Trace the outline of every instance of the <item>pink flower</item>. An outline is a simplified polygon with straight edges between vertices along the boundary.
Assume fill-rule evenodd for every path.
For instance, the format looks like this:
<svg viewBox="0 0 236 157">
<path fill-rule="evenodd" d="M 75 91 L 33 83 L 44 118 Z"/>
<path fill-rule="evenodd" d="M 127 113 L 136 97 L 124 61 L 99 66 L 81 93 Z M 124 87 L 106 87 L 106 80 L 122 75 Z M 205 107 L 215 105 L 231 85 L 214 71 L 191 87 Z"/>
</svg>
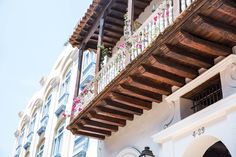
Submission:
<svg viewBox="0 0 236 157">
<path fill-rule="evenodd" d="M 77 105 L 75 104 L 73 104 L 72 107 L 71 112 L 74 112 L 76 109 Z"/>
<path fill-rule="evenodd" d="M 166 10 L 166 15 L 169 16 L 169 9 Z"/>
<path fill-rule="evenodd" d="M 80 106 L 78 109 L 78 112 L 82 111 L 82 108 Z"/>
<path fill-rule="evenodd" d="M 154 22 L 156 22 L 158 18 L 157 14 L 154 18 Z"/>
<path fill-rule="evenodd" d="M 73 100 L 74 103 L 76 104 L 81 102 L 79 98 L 75 97 Z"/>
<path fill-rule="evenodd" d="M 141 49 L 142 47 L 142 45 L 140 44 L 136 44 L 136 47 Z"/>
<path fill-rule="evenodd" d="M 66 117 L 67 116 L 65 112 L 63 112 L 62 115 L 64 117 Z"/>
<path fill-rule="evenodd" d="M 82 92 L 82 94 L 87 94 L 88 93 L 88 89 L 85 87 Z"/>
<path fill-rule="evenodd" d="M 122 42 L 119 46 L 119 48 L 123 48 L 121 49 L 125 48 L 125 44 L 123 43 Z"/>
</svg>

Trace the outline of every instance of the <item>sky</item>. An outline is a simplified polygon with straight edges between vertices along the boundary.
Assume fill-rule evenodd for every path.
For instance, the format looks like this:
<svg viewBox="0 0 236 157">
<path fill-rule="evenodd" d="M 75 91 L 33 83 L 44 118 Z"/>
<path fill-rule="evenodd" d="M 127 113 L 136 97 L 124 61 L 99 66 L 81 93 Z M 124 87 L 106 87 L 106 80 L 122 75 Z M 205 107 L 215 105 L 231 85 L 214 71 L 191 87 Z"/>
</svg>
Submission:
<svg viewBox="0 0 236 157">
<path fill-rule="evenodd" d="M 1 100 L 0 105 L 0 157 L 8 157 L 12 156 L 14 141 L 14 132 L 16 131 L 19 121 L 18 112 L 23 110 L 26 105 L 35 92 L 40 89 L 39 81 L 42 76 L 46 76 L 49 72 L 60 53 L 62 52 L 64 43 L 68 40 L 73 31 L 75 26 L 84 14 L 93 0 L 0 0 L 0 96 Z"/>
</svg>

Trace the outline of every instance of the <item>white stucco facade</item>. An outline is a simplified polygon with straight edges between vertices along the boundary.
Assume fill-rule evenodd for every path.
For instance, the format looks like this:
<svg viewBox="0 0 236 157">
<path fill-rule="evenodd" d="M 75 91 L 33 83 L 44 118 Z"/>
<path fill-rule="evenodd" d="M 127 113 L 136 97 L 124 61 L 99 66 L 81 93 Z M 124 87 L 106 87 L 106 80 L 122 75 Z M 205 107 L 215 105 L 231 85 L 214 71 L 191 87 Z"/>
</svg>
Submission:
<svg viewBox="0 0 236 157">
<path fill-rule="evenodd" d="M 145 146 L 149 146 L 153 152 L 155 156 L 164 157 L 202 157 L 206 150 L 214 144 L 220 141 L 226 146 L 232 157 L 236 156 L 236 152 L 234 148 L 236 139 L 235 131 L 236 125 L 234 122 L 236 117 L 236 99 L 235 86 L 236 79 L 234 78 L 236 65 L 236 56 L 233 54 L 220 61 L 214 66 L 186 85 L 167 97 L 165 97 L 163 102 L 158 104 L 153 102 L 153 108 L 149 111 L 145 111 L 143 115 L 135 117 L 133 121 L 129 121 L 124 128 L 119 128 L 119 131 L 115 133 L 110 137 L 106 138 L 100 145 L 102 149 L 102 153 L 101 157 L 137 157 L 141 154 L 136 155 L 132 152 L 141 152 Z M 185 105 L 189 105 L 189 101 L 181 97 L 182 96 L 205 82 L 214 76 L 220 74 L 223 97 L 221 100 L 195 113 L 187 113 L 186 108 L 184 110 Z M 185 115 L 181 114 L 181 110 L 185 112 L 190 115 Z"/>
<path fill-rule="evenodd" d="M 63 112 L 69 114 L 73 103 L 74 94 L 76 89 L 75 84 L 76 84 L 78 65 L 78 56 L 79 50 L 76 48 L 72 48 L 71 45 L 67 45 L 61 53 L 48 76 L 44 77 L 40 80 L 41 88 L 31 99 L 24 110 L 19 113 L 20 120 L 19 121 L 19 125 L 15 133 L 16 140 L 14 145 L 13 150 L 12 156 L 19 157 L 36 157 L 47 157 L 52 156 L 71 157 L 79 153 L 76 149 L 73 149 L 76 138 L 71 132 L 66 129 L 66 126 L 69 124 L 70 118 L 69 116 L 63 116 Z M 87 156 L 92 153 L 92 156 L 96 156 L 97 152 L 97 140 L 93 139 L 79 139 L 78 141 L 83 143 L 78 150 L 85 149 Z M 58 148 L 55 146 L 60 140 Z M 49 103 L 49 108 L 45 107 Z M 47 113 L 45 113 L 47 109 Z"/>
</svg>

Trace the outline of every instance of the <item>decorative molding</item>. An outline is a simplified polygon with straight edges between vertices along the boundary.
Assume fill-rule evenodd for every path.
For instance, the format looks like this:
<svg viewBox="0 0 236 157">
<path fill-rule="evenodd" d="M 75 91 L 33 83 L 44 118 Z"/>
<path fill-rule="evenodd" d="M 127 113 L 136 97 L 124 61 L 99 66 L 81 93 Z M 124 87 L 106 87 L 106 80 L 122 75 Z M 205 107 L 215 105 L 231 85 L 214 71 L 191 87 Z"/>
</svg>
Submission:
<svg viewBox="0 0 236 157">
<path fill-rule="evenodd" d="M 233 64 L 230 64 L 226 70 L 227 70 L 225 75 L 225 79 L 228 85 L 233 88 L 236 88 L 236 63 L 231 63 Z"/>
<path fill-rule="evenodd" d="M 33 106 L 33 108 L 40 108 L 43 104 L 43 100 L 40 98 L 38 98 L 35 102 Z"/>
<path fill-rule="evenodd" d="M 29 122 L 30 120 L 30 116 L 26 115 L 25 115 L 23 119 L 23 121 L 25 124 Z"/>
<path fill-rule="evenodd" d="M 17 129 L 14 133 L 14 135 L 16 138 L 20 135 L 20 131 L 18 130 Z"/>
<path fill-rule="evenodd" d="M 79 50 L 80 49 L 76 48 L 73 50 L 72 51 L 70 54 L 70 58 L 74 61 L 72 62 L 76 62 L 78 59 L 79 54 Z"/>
<path fill-rule="evenodd" d="M 19 118 L 21 118 L 24 114 L 23 110 L 22 112 L 21 110 L 18 114 Z"/>
<path fill-rule="evenodd" d="M 236 54 L 236 47 L 235 45 L 232 49 L 233 54 Z"/>
<path fill-rule="evenodd" d="M 167 141 L 171 141 L 179 138 L 184 136 L 185 135 L 191 135 L 191 131 L 192 132 L 196 129 L 204 126 L 205 127 L 212 125 L 226 119 L 228 114 L 236 111 L 236 106 L 235 102 L 236 98 L 236 94 L 232 94 L 234 95 L 229 96 L 226 98 L 221 100 L 202 110 L 184 119 L 161 131 L 156 134 L 155 133 L 152 137 L 155 143 L 164 143 Z"/>
<path fill-rule="evenodd" d="M 121 151 L 119 153 L 116 157 L 140 157 L 138 156 L 142 153 L 136 148 L 132 147 L 129 147 L 125 148 Z"/>
<path fill-rule="evenodd" d="M 173 122 L 175 116 L 175 112 L 176 106 L 175 108 L 176 104 L 175 106 L 176 102 L 174 101 L 170 102 L 172 103 L 168 103 L 168 105 L 170 113 L 167 120 L 167 123 L 164 124 L 164 129 L 168 128 L 171 123 Z"/>
<path fill-rule="evenodd" d="M 43 76 L 40 80 L 39 82 L 41 86 L 45 86 L 44 85 L 47 80 L 47 77 L 45 76 Z"/>
<path fill-rule="evenodd" d="M 52 78 L 50 82 L 50 86 L 53 88 L 57 87 L 59 85 L 60 79 L 58 76 L 56 76 Z"/>
</svg>

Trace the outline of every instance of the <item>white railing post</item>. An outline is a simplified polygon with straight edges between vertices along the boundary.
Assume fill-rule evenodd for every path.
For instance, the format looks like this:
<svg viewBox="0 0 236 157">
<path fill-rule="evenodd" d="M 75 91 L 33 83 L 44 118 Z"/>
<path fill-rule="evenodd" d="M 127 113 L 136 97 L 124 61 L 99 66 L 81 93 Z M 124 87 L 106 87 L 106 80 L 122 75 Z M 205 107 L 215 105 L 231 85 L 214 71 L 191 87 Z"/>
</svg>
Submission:
<svg viewBox="0 0 236 157">
<path fill-rule="evenodd" d="M 173 2 L 173 16 L 174 20 L 178 17 L 181 11 L 181 6 L 179 6 L 183 3 L 180 3 L 184 0 L 172 0 Z"/>
</svg>

